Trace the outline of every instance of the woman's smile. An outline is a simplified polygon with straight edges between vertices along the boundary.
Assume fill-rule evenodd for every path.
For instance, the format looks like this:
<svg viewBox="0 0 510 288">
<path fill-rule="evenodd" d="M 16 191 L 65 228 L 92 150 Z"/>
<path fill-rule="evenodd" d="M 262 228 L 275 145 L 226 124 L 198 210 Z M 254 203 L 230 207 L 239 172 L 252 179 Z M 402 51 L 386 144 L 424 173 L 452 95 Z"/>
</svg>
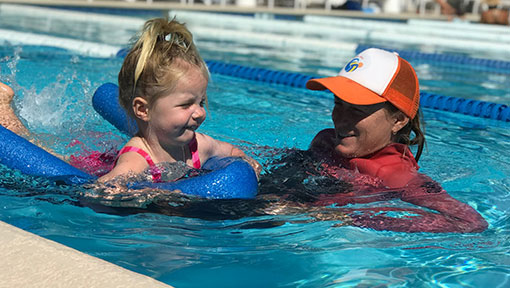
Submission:
<svg viewBox="0 0 510 288">
<path fill-rule="evenodd" d="M 335 150 L 340 156 L 348 158 L 361 157 L 372 153 L 380 149 L 391 142 L 392 128 L 393 120 L 386 108 L 384 107 L 384 103 L 372 105 L 352 105 L 337 98 L 335 101 L 335 106 L 333 110 L 332 117 L 335 127 L 336 146 Z"/>
</svg>

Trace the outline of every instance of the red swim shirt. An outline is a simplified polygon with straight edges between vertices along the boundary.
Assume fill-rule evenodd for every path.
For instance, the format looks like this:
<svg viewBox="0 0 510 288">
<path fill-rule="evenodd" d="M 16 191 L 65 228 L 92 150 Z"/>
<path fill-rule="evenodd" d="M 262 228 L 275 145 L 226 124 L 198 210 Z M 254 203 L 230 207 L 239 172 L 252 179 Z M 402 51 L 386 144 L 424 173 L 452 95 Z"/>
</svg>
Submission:
<svg viewBox="0 0 510 288">
<path fill-rule="evenodd" d="M 381 179 L 384 185 L 391 188 L 396 188 L 405 186 L 412 178 L 416 176 L 416 173 L 419 168 L 415 159 L 408 147 L 405 144 L 393 143 L 376 152 L 361 158 L 342 159 L 343 166 L 352 170 Z"/>
</svg>

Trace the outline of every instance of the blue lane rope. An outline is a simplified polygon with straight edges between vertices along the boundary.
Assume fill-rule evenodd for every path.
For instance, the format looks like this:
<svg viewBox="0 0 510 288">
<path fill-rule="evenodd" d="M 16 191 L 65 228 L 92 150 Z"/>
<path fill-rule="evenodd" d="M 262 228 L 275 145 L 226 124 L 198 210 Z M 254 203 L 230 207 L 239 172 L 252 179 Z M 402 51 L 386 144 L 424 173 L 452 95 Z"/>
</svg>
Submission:
<svg viewBox="0 0 510 288">
<path fill-rule="evenodd" d="M 306 82 L 310 79 L 319 77 L 317 76 L 313 76 L 297 73 L 274 70 L 262 68 L 251 67 L 211 60 L 205 60 L 210 72 L 215 73 L 262 82 L 278 84 L 301 88 L 305 88 Z M 116 56 L 122 58 L 126 56 L 129 50 L 124 48 L 124 49 L 119 50 Z"/>
<path fill-rule="evenodd" d="M 505 121 L 510 121 L 510 109 L 507 105 L 488 102 L 461 98 L 429 93 L 425 92 L 420 92 L 420 106 L 427 108 L 464 114 L 476 117 Z M 262 68 L 251 67 L 211 60 L 205 60 L 210 72 L 225 75 L 257 81 L 285 85 L 300 88 L 305 88 L 308 80 L 315 78 L 320 78 L 323 76 L 314 76 L 291 72 L 287 72 Z M 126 55 L 125 49 L 118 52 L 118 57 L 122 57 Z"/>
<path fill-rule="evenodd" d="M 305 88 L 306 82 L 315 77 L 297 73 L 280 71 L 261 68 L 243 66 L 235 64 L 230 64 L 212 60 L 207 60 L 205 61 L 208 66 L 210 72 L 225 75 L 257 81 L 284 85 L 301 88 Z"/>
<path fill-rule="evenodd" d="M 420 95 L 420 105 L 427 108 L 465 114 L 477 117 L 494 119 L 495 120 L 510 121 L 510 109 L 507 105 L 481 101 L 465 99 L 461 98 L 421 92 Z M 320 76 L 312 76 L 289 72 L 278 71 L 260 68 L 248 67 L 216 61 L 208 60 L 206 62 L 209 68 L 210 72 L 215 73 L 264 82 L 281 84 L 295 87 L 304 88 L 308 80 L 314 78 L 320 78 Z"/>
<path fill-rule="evenodd" d="M 510 121 L 510 109 L 507 105 L 488 102 L 461 98 L 428 93 L 426 92 L 420 92 L 420 106 L 437 110 L 450 111 L 448 112 L 461 113 L 467 115 L 483 118 L 487 118 L 504 121 Z"/>
<path fill-rule="evenodd" d="M 401 57 L 411 62 L 413 60 L 435 61 L 436 62 L 469 65 L 474 70 L 491 71 L 495 69 L 499 72 L 507 74 L 510 74 L 510 61 L 497 60 L 491 59 L 474 58 L 467 56 L 461 55 L 434 53 L 426 53 L 417 51 L 393 49 L 382 47 L 376 47 L 378 48 L 393 52 L 397 52 Z M 372 45 L 359 45 L 356 49 L 356 54 L 357 54 L 368 48 L 375 47 Z"/>
</svg>

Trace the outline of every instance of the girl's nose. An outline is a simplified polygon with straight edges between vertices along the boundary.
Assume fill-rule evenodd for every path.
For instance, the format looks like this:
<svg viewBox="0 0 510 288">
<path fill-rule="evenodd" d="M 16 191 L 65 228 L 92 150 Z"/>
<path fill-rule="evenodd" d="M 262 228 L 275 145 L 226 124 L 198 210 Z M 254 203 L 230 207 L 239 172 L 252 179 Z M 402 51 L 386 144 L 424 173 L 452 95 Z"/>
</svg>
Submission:
<svg viewBox="0 0 510 288">
<path fill-rule="evenodd" d="M 203 121 L 206 115 L 206 112 L 204 107 L 200 106 L 196 108 L 192 115 L 193 119 L 197 120 L 201 120 Z"/>
</svg>

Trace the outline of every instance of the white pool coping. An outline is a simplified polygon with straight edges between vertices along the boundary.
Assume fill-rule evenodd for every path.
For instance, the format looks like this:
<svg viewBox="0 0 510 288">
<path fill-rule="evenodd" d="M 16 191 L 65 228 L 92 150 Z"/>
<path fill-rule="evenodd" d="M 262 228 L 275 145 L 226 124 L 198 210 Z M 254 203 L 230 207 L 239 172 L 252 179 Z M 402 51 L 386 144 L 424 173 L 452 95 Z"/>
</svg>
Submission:
<svg viewBox="0 0 510 288">
<path fill-rule="evenodd" d="M 172 287 L 150 277 L 134 272 L 100 259 L 96 258 L 50 240 L 41 237 L 0 221 L 0 287 L 7 287 L 74 287 L 86 287 L 90 288 L 97 287 L 145 287 Z"/>
</svg>

